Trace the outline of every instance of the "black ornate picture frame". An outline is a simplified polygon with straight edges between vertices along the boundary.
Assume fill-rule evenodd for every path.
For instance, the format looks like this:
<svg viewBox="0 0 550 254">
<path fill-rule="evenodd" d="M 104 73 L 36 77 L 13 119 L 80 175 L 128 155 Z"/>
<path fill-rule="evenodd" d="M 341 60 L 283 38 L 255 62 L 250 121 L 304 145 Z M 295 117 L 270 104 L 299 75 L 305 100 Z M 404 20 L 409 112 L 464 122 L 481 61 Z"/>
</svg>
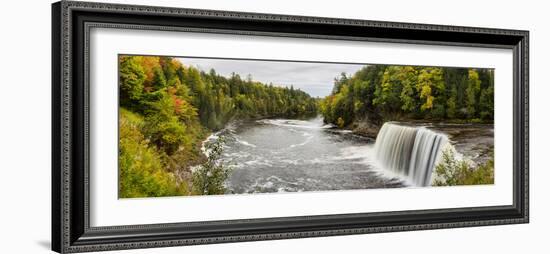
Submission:
<svg viewBox="0 0 550 254">
<path fill-rule="evenodd" d="M 62 1 L 52 4 L 52 249 L 57 252 L 64 253 L 204 244 L 357 234 L 525 223 L 529 220 L 529 31 L 372 21 L 263 14 L 96 3 Z M 88 80 L 89 30 L 94 27 L 171 31 L 187 31 L 217 33 L 361 41 L 513 49 L 513 200 L 514 205 L 364 213 L 235 220 L 101 227 L 90 227 L 89 158 L 89 85 Z"/>
</svg>

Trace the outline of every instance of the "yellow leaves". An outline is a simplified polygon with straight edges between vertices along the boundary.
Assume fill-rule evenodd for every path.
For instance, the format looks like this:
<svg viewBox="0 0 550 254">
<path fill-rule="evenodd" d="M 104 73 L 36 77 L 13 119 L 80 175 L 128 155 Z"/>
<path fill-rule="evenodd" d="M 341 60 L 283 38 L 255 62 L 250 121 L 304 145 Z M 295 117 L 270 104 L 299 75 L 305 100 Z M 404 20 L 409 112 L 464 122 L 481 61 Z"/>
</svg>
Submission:
<svg viewBox="0 0 550 254">
<path fill-rule="evenodd" d="M 406 73 L 411 73 L 411 72 L 415 74 L 417 74 L 413 72 L 416 72 L 414 67 L 412 66 L 402 66 L 402 71 Z"/>
<path fill-rule="evenodd" d="M 173 175 L 165 171 L 164 172 L 159 153 L 153 148 L 148 147 L 146 140 L 138 127 L 142 119 L 127 110 L 121 109 L 120 116 L 119 125 L 119 196 L 122 198 L 145 197 L 164 196 L 178 195 L 177 187 Z"/>
<path fill-rule="evenodd" d="M 146 81 L 150 82 L 153 80 L 154 74 L 154 69 L 157 68 L 161 68 L 160 63 L 160 57 L 152 56 L 133 56 L 139 60 L 145 71 L 146 75 Z"/>
<path fill-rule="evenodd" d="M 479 75 L 477 71 L 474 69 L 469 69 L 468 72 L 468 76 L 470 80 L 477 80 L 479 79 Z"/>
<path fill-rule="evenodd" d="M 426 98 L 426 101 L 421 107 L 422 110 L 432 109 L 433 105 L 433 101 L 434 97 L 432 96 L 430 96 Z"/>
<path fill-rule="evenodd" d="M 171 58 L 171 63 L 175 68 L 176 69 L 180 69 L 178 68 L 182 67 L 182 63 L 178 60 L 174 58 L 172 60 Z"/>
<path fill-rule="evenodd" d="M 345 125 L 345 121 L 341 118 L 343 117 L 338 117 L 337 122 L 337 124 L 339 128 L 343 128 Z"/>
<path fill-rule="evenodd" d="M 425 84 L 425 85 L 421 87 L 421 89 L 420 98 L 424 98 L 425 100 L 425 102 L 421 105 L 421 109 L 423 110 L 430 109 L 433 107 L 433 100 L 434 98 L 431 93 L 432 91 L 431 86 L 430 88 L 429 84 Z"/>
<path fill-rule="evenodd" d="M 420 92 L 420 98 L 424 100 L 421 106 L 421 110 L 427 110 L 433 108 L 434 96 L 434 92 L 440 92 L 445 89 L 445 85 L 443 79 L 443 72 L 441 68 L 430 67 L 428 68 L 423 68 L 420 72 L 418 76 L 418 82 L 416 87 Z"/>
</svg>

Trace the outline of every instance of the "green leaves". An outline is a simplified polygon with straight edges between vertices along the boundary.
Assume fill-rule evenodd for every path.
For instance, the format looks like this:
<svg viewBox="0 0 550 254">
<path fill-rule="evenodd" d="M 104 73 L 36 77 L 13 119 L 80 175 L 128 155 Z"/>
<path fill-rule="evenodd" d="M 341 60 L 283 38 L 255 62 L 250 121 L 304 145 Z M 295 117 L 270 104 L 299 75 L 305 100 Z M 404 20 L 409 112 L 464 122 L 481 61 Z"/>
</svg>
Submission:
<svg viewBox="0 0 550 254">
<path fill-rule="evenodd" d="M 474 118 L 477 116 L 479 95 L 481 82 L 479 79 L 479 75 L 477 71 L 473 69 L 472 69 L 468 71 L 468 86 L 466 90 L 466 95 L 467 97 L 466 102 L 468 117 L 470 118 Z"/>
<path fill-rule="evenodd" d="M 200 145 L 208 133 L 222 128 L 233 119 L 280 117 L 292 118 L 315 115 L 320 111 L 326 122 L 334 124 L 341 128 L 353 126 L 357 119 L 367 119 L 371 121 L 410 119 L 464 119 L 468 121 L 492 121 L 494 113 L 494 70 L 476 69 L 406 66 L 369 65 L 351 75 L 341 73 L 335 78 L 332 94 L 322 99 L 311 98 L 307 93 L 293 87 L 283 87 L 254 81 L 252 75 L 242 79 L 237 73 L 227 77 L 220 76 L 213 70 L 204 72 L 169 57 L 131 56 L 121 56 L 119 60 L 119 82 L 121 111 L 120 126 L 120 150 L 119 157 L 121 172 L 120 190 L 123 197 L 176 195 L 205 194 L 220 194 L 224 192 L 223 184 L 230 171 L 218 161 L 222 146 L 215 144 L 210 148 L 213 152 L 206 156 L 200 151 Z M 190 166 L 201 165 L 199 173 L 191 173 Z M 486 179 L 482 172 L 467 179 Z M 468 168 L 461 164 L 448 166 L 455 168 Z"/>
<path fill-rule="evenodd" d="M 423 67 L 419 72 L 417 85 L 417 89 L 420 93 L 420 97 L 422 105 L 420 107 L 421 110 L 424 111 L 434 108 L 436 97 L 444 97 L 445 84 L 443 81 L 443 72 L 441 68 L 429 67 Z"/>
<path fill-rule="evenodd" d="M 493 119 L 494 115 L 494 72 L 485 70 L 481 70 L 480 73 L 480 78 L 482 87 L 481 88 L 479 103 L 479 115 L 482 120 L 489 120 Z"/>
<path fill-rule="evenodd" d="M 153 70 L 153 82 L 152 82 L 154 90 L 160 90 L 166 87 L 167 86 L 166 79 L 164 73 L 160 67 L 155 67 Z"/>
<path fill-rule="evenodd" d="M 185 118 L 192 118 L 194 115 L 182 116 L 184 111 L 181 111 L 181 104 L 177 108 L 175 99 L 163 91 L 161 94 L 161 99 L 149 104 L 150 108 L 146 117 L 145 118 L 145 124 L 144 131 L 146 135 L 157 148 L 169 155 L 174 154 L 184 142 L 188 140 L 186 137 L 186 126 L 180 121 L 180 117 Z"/>
<path fill-rule="evenodd" d="M 199 195 L 207 195 L 224 194 L 225 192 L 224 182 L 228 177 L 231 171 L 230 167 L 224 164 L 221 160 L 221 156 L 223 152 L 223 145 L 225 142 L 223 135 L 216 139 L 205 144 L 205 150 L 207 154 L 207 158 L 204 163 L 194 169 L 192 177 L 193 189 L 193 193 Z"/>
<path fill-rule="evenodd" d="M 223 192 L 222 185 L 228 173 L 223 165 L 215 163 L 216 152 L 206 156 L 201 153 L 200 146 L 209 131 L 213 131 L 223 128 L 227 122 L 235 118 L 284 117 L 297 117 L 317 114 L 317 102 L 306 93 L 298 89 L 268 85 L 257 82 L 250 76 L 244 80 L 236 74 L 229 78 L 220 76 L 213 70 L 205 73 L 169 57 L 131 56 L 121 56 L 120 60 L 120 88 L 121 108 L 120 131 L 126 133 L 120 137 L 121 152 L 118 157 L 122 167 L 120 185 L 124 197 L 179 195 L 190 195 L 196 186 L 201 186 L 199 193 L 218 194 Z M 209 173 L 202 178 L 191 174 L 189 167 L 199 165 Z M 130 128 L 127 124 L 129 120 L 135 124 Z"/>
<path fill-rule="evenodd" d="M 321 112 L 326 122 L 345 127 L 351 124 L 358 119 L 384 119 L 389 120 L 412 119 L 435 119 L 440 120 L 449 119 L 453 120 L 460 119 L 479 122 L 480 118 L 484 121 L 492 121 L 494 108 L 493 104 L 494 91 L 493 70 L 487 69 L 444 68 L 438 67 L 369 65 L 358 71 L 350 77 L 341 74 L 335 81 L 333 93 L 325 98 L 319 103 Z M 339 124 L 338 118 L 343 118 L 344 124 Z"/>
<path fill-rule="evenodd" d="M 432 185 L 437 186 L 473 185 L 486 184 L 494 184 L 494 158 L 481 165 L 475 166 L 473 162 L 459 158 L 456 153 L 455 149 L 449 144 L 443 151 L 441 160 L 437 166 L 436 165 L 434 180 Z"/>
<path fill-rule="evenodd" d="M 143 124 L 142 118 L 122 108 L 120 112 L 119 131 L 119 198 L 150 197 L 168 196 L 181 195 L 182 193 L 176 183 L 174 174 L 164 171 L 160 153 L 154 147 L 150 147 L 148 141 L 141 132 L 140 129 Z"/>
<path fill-rule="evenodd" d="M 146 77 L 145 72 L 143 68 L 139 63 L 138 59 L 131 57 L 121 57 L 119 62 L 120 68 L 119 74 L 119 78 L 120 100 L 122 105 L 132 105 L 141 98 L 143 92 L 144 86 L 144 82 Z"/>
</svg>

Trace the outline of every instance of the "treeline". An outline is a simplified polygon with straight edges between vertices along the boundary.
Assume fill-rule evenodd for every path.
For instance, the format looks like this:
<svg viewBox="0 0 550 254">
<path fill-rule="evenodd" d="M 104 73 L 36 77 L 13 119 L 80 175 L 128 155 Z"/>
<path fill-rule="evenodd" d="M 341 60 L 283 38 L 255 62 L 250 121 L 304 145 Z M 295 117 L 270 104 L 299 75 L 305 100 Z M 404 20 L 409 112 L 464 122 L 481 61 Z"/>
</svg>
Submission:
<svg viewBox="0 0 550 254">
<path fill-rule="evenodd" d="M 119 56 L 119 94 L 120 104 L 119 137 L 119 172 L 120 176 L 119 191 L 120 197 L 168 196 L 198 194 L 193 192 L 192 183 L 189 167 L 205 160 L 201 150 L 201 143 L 211 131 L 221 129 L 230 119 L 280 117 L 291 118 L 317 114 L 316 101 L 306 93 L 298 89 L 275 86 L 254 81 L 250 78 L 244 79 L 235 74 L 227 78 L 217 74 L 214 69 L 207 73 L 185 65 L 176 59 L 168 57 L 136 56 Z"/>
<path fill-rule="evenodd" d="M 213 69 L 206 73 L 195 68 L 183 66 L 178 60 L 168 57 L 122 56 L 120 60 L 121 85 L 120 89 L 121 105 L 136 112 L 145 113 L 150 107 L 152 101 L 157 101 L 169 93 L 179 103 L 187 102 L 196 109 L 201 124 L 211 129 L 220 129 L 232 118 L 236 116 L 240 118 L 277 117 L 296 117 L 316 113 L 316 101 L 306 93 L 292 87 L 279 87 L 254 81 L 250 76 L 243 80 L 237 73 L 228 78 L 217 74 Z"/>
<path fill-rule="evenodd" d="M 356 120 L 366 118 L 372 121 L 381 123 L 388 120 L 413 119 L 454 120 L 468 122 L 492 122 L 494 109 L 494 70 L 488 69 L 448 68 L 430 67 L 373 65 L 362 68 L 350 77 L 343 73 L 335 81 L 332 93 L 320 102 L 320 110 L 326 122 L 335 124 L 341 127 L 347 126 Z"/>
</svg>

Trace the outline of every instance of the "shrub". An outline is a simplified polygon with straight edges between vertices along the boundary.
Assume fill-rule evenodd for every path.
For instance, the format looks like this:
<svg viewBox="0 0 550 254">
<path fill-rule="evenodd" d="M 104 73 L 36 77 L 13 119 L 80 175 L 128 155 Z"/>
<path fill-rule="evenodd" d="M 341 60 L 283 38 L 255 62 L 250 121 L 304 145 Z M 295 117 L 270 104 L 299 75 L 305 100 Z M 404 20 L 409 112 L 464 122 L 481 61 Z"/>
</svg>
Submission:
<svg viewBox="0 0 550 254">
<path fill-rule="evenodd" d="M 119 198 L 152 197 L 181 195 L 177 185 L 173 174 L 164 171 L 159 153 L 154 148 L 148 147 L 148 142 L 140 131 L 140 126 L 143 125 L 143 121 L 140 117 L 121 108 L 119 125 Z"/>
<path fill-rule="evenodd" d="M 230 174 L 231 168 L 223 164 L 223 163 L 220 159 L 223 152 L 223 145 L 225 141 L 222 135 L 214 141 L 205 143 L 205 149 L 207 156 L 207 160 L 193 171 L 193 193 L 199 195 L 209 195 L 224 194 L 226 190 L 225 189 L 224 183 Z"/>
<path fill-rule="evenodd" d="M 188 139 L 186 135 L 186 126 L 180 122 L 174 99 L 165 92 L 163 92 L 161 98 L 157 101 L 151 103 L 150 106 L 149 112 L 146 118 L 145 133 L 157 147 L 168 155 L 174 154 Z"/>
<path fill-rule="evenodd" d="M 492 159 L 483 164 L 476 167 L 471 160 L 458 158 L 456 151 L 450 144 L 443 151 L 441 161 L 436 167 L 434 180 L 432 185 L 437 186 L 473 185 L 484 184 L 494 184 L 494 160 Z"/>
</svg>

